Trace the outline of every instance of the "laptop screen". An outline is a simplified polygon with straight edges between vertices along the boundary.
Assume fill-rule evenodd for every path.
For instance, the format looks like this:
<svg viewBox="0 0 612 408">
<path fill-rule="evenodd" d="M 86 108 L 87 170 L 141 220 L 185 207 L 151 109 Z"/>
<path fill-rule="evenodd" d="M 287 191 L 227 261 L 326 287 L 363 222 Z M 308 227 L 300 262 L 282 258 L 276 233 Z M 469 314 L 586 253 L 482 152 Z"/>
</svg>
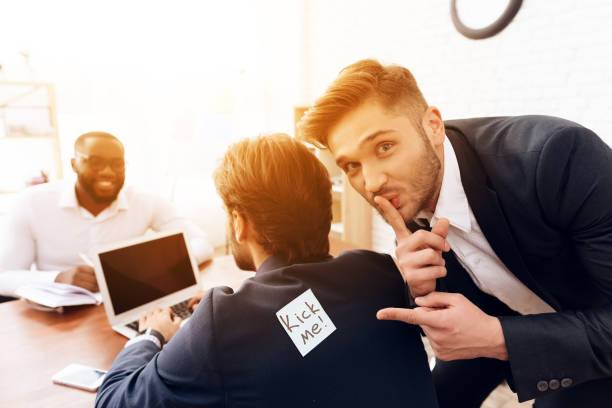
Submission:
<svg viewBox="0 0 612 408">
<path fill-rule="evenodd" d="M 168 236 L 106 252 L 101 252 L 99 256 L 113 309 L 116 315 L 186 288 L 196 284 L 195 277 L 183 234 L 180 233 Z"/>
</svg>

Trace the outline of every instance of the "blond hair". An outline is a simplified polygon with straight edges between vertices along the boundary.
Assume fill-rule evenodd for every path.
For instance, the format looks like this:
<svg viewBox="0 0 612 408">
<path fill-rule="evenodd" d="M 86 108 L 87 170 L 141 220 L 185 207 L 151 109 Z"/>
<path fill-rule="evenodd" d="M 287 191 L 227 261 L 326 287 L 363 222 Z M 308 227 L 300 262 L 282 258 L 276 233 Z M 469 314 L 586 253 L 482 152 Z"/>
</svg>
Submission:
<svg viewBox="0 0 612 408">
<path fill-rule="evenodd" d="M 378 61 L 371 59 L 365 59 L 345 67 L 325 92 L 304 115 L 298 126 L 298 138 L 313 144 L 320 148 L 328 148 L 328 134 L 331 128 L 346 114 L 359 106 L 367 100 L 374 98 L 385 108 L 405 114 L 411 119 L 416 126 L 421 127 L 420 120 L 428 105 L 419 89 L 415 79 L 409 70 L 403 67 L 395 65 L 382 66 Z"/>
<path fill-rule="evenodd" d="M 269 254 L 281 256 L 290 263 L 321 257 L 329 253 L 329 241 L 328 236 L 332 218 L 331 207 L 332 201 L 331 184 L 328 172 L 321 162 L 300 142 L 284 134 L 273 134 L 244 140 L 230 146 L 214 175 L 215 184 L 228 212 L 235 210 L 242 214 L 254 227 L 257 241 Z"/>
</svg>

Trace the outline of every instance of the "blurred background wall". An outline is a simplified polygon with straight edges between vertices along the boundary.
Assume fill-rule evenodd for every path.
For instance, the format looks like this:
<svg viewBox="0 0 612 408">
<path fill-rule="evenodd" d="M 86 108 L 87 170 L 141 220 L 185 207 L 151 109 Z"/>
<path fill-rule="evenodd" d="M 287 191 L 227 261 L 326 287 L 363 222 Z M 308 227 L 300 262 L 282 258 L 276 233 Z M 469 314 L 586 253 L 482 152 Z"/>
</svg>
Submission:
<svg viewBox="0 0 612 408">
<path fill-rule="evenodd" d="M 403 64 L 413 72 L 428 102 L 438 107 L 445 118 L 500 115 L 541 114 L 560 116 L 580 123 L 596 131 L 608 144 L 612 144 L 612 115 L 607 114 L 612 92 L 612 3 L 604 0 L 558 0 L 554 2 L 526 0 L 510 25 L 497 36 L 484 40 L 469 40 L 454 30 L 449 13 L 450 1 L 363 0 L 169 1 L 42 1 L 23 0 L 0 2 L 0 80 L 46 81 L 55 84 L 65 178 L 71 176 L 69 165 L 74 138 L 89 130 L 106 130 L 118 136 L 126 144 L 127 182 L 155 190 L 174 200 L 185 212 L 194 216 L 221 211 L 209 175 L 230 142 L 266 131 L 293 133 L 293 107 L 312 103 L 343 67 L 361 58 L 376 58 L 385 63 Z M 372 247 L 384 251 L 393 250 L 393 234 L 374 213 Z M 0 163 L 0 185 L 10 177 L 11 162 Z M 29 160 L 27 154 L 9 160 Z M 223 226 L 218 226 L 215 233 L 221 237 Z"/>
</svg>

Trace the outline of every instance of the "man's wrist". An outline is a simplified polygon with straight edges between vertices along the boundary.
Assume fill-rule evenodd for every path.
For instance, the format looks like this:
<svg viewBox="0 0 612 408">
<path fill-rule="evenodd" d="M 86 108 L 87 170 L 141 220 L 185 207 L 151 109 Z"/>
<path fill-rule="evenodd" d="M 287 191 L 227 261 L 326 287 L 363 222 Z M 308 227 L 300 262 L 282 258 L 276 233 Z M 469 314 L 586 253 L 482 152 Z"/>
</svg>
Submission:
<svg viewBox="0 0 612 408">
<path fill-rule="evenodd" d="M 505 361 L 509 359 L 507 348 L 503 331 L 500 320 L 496 317 L 492 317 L 491 321 L 492 331 L 490 353 L 490 357 Z"/>
<path fill-rule="evenodd" d="M 160 344 L 160 345 L 162 348 L 165 343 L 165 339 L 161 332 L 150 327 L 148 328 L 147 328 L 143 334 L 153 336 L 159 340 Z"/>
</svg>

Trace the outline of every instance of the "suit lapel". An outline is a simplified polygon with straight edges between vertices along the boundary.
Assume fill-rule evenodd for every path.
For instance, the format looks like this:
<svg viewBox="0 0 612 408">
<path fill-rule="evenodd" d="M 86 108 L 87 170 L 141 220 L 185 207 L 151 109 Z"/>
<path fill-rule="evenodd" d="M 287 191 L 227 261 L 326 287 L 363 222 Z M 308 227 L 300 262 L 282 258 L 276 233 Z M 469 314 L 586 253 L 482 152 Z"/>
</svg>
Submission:
<svg viewBox="0 0 612 408">
<path fill-rule="evenodd" d="M 559 311 L 559 305 L 551 296 L 540 287 L 526 267 L 507 222 L 506 218 L 499 203 L 496 192 L 489 187 L 486 175 L 476 154 L 460 132 L 451 127 L 447 127 L 446 132 L 455 152 L 459 166 L 461 179 L 468 201 L 477 221 L 487 240 L 496 254 L 508 269 L 524 284 L 552 307 Z"/>
</svg>

